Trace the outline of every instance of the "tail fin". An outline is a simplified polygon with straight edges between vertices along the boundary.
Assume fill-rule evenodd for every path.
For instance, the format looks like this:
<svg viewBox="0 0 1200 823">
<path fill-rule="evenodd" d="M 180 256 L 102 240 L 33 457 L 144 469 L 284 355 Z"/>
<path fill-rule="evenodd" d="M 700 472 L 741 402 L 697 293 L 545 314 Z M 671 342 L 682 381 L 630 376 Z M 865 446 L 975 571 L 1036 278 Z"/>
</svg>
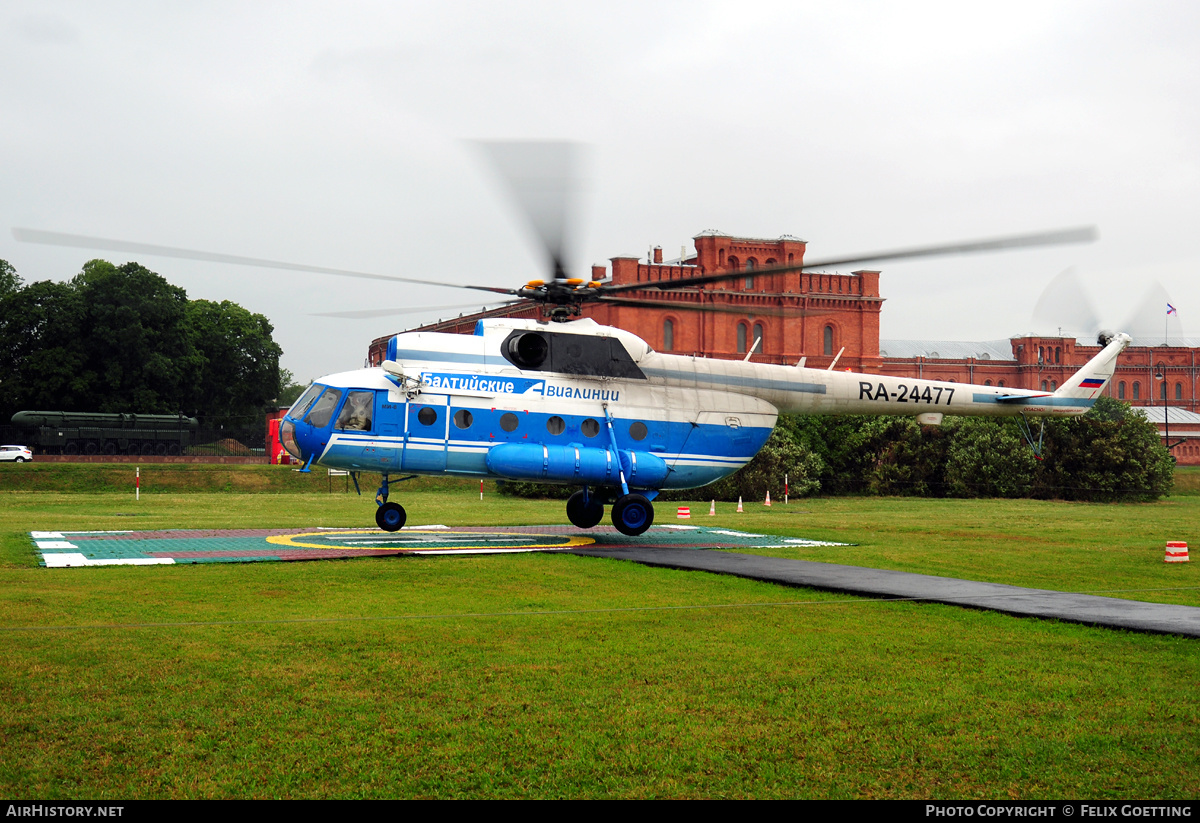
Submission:
<svg viewBox="0 0 1200 823">
<path fill-rule="evenodd" d="M 1100 394 L 1114 374 L 1118 356 L 1131 342 L 1129 334 L 1119 333 L 1094 357 L 1054 392 L 1054 397 L 1078 399 L 1093 399 Z"/>
</svg>

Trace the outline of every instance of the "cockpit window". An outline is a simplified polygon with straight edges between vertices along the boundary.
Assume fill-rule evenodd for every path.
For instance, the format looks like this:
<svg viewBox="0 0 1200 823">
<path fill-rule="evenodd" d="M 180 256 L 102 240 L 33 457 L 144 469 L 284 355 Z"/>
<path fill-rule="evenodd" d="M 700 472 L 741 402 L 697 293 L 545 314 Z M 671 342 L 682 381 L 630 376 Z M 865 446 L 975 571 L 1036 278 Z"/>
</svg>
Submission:
<svg viewBox="0 0 1200 823">
<path fill-rule="evenodd" d="M 301 419 L 312 403 L 320 393 L 324 387 L 319 385 L 314 384 L 309 387 L 293 405 L 287 414 L 295 419 Z"/>
<path fill-rule="evenodd" d="M 324 428 L 329 422 L 341 398 L 341 390 L 329 388 L 314 405 L 306 420 L 310 424 L 317 428 Z"/>
<path fill-rule="evenodd" d="M 345 430 L 371 431 L 372 427 L 372 418 L 374 391 L 351 391 L 336 423 L 335 428 Z"/>
</svg>

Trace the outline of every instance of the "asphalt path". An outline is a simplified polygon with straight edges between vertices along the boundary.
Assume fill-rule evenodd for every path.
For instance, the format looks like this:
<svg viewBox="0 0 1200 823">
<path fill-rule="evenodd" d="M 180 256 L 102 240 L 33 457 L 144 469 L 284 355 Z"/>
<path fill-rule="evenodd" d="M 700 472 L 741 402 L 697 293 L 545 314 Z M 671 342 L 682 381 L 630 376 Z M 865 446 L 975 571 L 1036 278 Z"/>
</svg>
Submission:
<svg viewBox="0 0 1200 823">
<path fill-rule="evenodd" d="M 722 551 L 655 547 L 578 548 L 568 552 L 583 556 L 617 558 L 651 566 L 726 574 L 783 585 L 881 598 L 933 602 L 995 611 L 1018 616 L 1046 618 L 1088 625 L 1145 632 L 1200 637 L 1200 608 L 1122 599 L 1095 595 L 1036 589 L 944 577 Z"/>
</svg>

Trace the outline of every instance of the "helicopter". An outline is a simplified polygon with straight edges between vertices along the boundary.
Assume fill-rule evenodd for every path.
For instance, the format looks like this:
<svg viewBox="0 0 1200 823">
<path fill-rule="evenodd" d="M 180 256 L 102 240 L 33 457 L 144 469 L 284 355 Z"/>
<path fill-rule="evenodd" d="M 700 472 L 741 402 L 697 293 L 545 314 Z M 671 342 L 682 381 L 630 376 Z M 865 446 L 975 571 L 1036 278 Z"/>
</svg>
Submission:
<svg viewBox="0 0 1200 823">
<path fill-rule="evenodd" d="M 309 471 L 314 464 L 350 472 L 357 490 L 360 472 L 380 473 L 375 523 L 389 533 L 403 528 L 408 514 L 390 495 L 394 476 L 451 475 L 579 486 L 565 504 L 569 521 L 582 530 L 599 525 L 608 505 L 613 526 L 624 535 L 639 536 L 654 523 L 654 500 L 661 491 L 702 487 L 746 466 L 767 440 L 780 413 L 913 415 L 923 424 L 937 425 L 945 415 L 1008 416 L 1076 416 L 1088 411 L 1113 375 L 1118 355 L 1132 342 L 1128 334 L 1103 334 L 1099 353 L 1053 392 L 1027 390 L 811 368 L 719 359 L 656 352 L 636 334 L 580 316 L 590 302 L 698 310 L 686 297 L 700 287 L 745 277 L 745 271 L 719 271 L 654 283 L 622 283 L 568 277 L 563 260 L 565 213 L 561 168 L 569 166 L 570 144 L 491 144 L 492 157 L 546 249 L 552 276 L 514 289 L 495 286 L 456 285 L 542 306 L 542 319 L 491 318 L 478 321 L 473 334 L 408 331 L 390 337 L 382 365 L 328 375 L 315 380 L 284 415 L 279 427 L 281 445 Z M 28 229 L 12 229 L 18 240 L 442 286 L 443 282 L 311 266 Z M 754 269 L 759 276 L 869 262 L 991 251 L 1094 240 L 1092 229 L 1069 230 L 873 253 L 807 263 Z M 560 172 L 540 175 L 540 164 L 549 154 Z"/>
</svg>

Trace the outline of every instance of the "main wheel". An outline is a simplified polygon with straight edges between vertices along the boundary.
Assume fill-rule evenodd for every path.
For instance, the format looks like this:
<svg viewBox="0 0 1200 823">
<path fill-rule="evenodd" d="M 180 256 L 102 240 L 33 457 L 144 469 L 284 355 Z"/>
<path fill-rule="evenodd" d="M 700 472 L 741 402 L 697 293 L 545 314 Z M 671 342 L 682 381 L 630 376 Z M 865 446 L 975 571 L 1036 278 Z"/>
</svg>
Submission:
<svg viewBox="0 0 1200 823">
<path fill-rule="evenodd" d="M 384 531 L 393 532 L 400 530 L 406 522 L 406 513 L 403 507 L 395 503 L 385 503 L 377 509 L 376 516 L 377 525 Z"/>
<path fill-rule="evenodd" d="M 613 506 L 611 516 L 615 527 L 624 534 L 631 536 L 636 536 L 645 532 L 653 524 L 654 512 L 651 502 L 643 495 L 635 493 L 630 493 L 619 498 Z"/>
<path fill-rule="evenodd" d="M 603 505 L 593 494 L 585 501 L 584 491 L 580 490 L 574 493 L 567 501 L 566 508 L 567 515 L 572 524 L 581 529 L 588 529 L 597 525 L 603 517 L 604 511 Z"/>
</svg>

